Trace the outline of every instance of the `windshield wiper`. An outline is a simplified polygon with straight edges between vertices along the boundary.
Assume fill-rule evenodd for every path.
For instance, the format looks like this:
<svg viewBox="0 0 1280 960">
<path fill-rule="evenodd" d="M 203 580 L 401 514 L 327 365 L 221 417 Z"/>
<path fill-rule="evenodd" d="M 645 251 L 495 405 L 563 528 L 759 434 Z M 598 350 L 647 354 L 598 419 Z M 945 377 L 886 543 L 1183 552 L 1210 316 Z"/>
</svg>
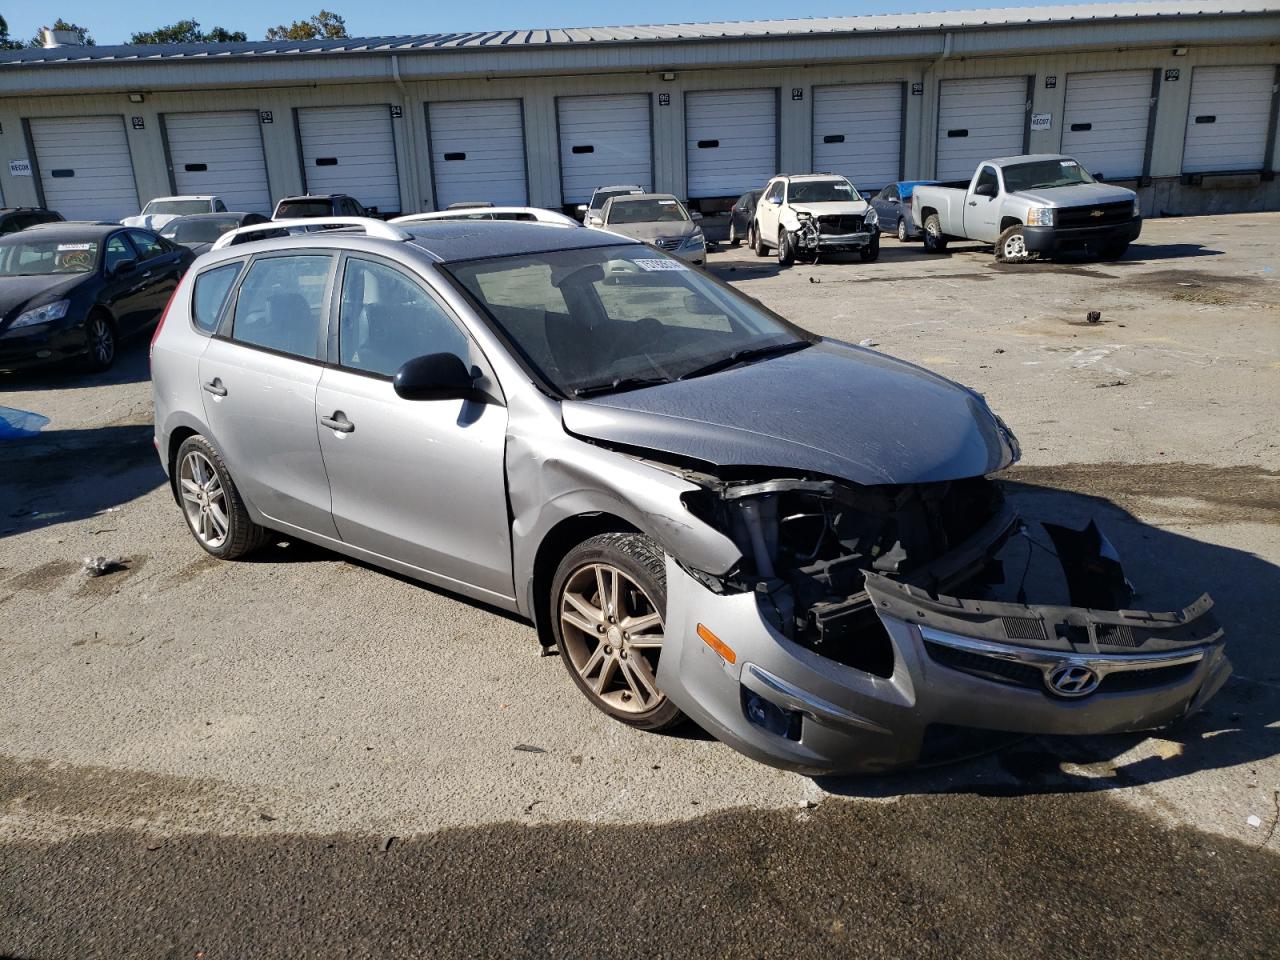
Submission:
<svg viewBox="0 0 1280 960">
<path fill-rule="evenodd" d="M 590 384 L 576 388 L 571 391 L 576 398 L 583 398 L 603 394 L 620 392 L 673 382 L 668 377 L 624 377 L 598 383 Z"/>
<path fill-rule="evenodd" d="M 779 344 L 743 349 L 699 367 L 680 376 L 678 380 L 685 380 L 721 371 L 728 368 L 752 361 L 794 352 L 811 345 L 809 341 L 800 340 Z"/>
</svg>

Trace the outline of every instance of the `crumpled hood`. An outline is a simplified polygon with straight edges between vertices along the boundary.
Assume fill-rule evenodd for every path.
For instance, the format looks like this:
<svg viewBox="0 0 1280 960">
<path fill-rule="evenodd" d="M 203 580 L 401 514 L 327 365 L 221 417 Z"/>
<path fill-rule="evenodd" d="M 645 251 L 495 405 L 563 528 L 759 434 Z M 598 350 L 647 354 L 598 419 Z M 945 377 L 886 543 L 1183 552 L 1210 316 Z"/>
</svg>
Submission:
<svg viewBox="0 0 1280 960">
<path fill-rule="evenodd" d="M 610 224 L 606 226 L 607 230 L 627 237 L 645 242 L 652 242 L 658 239 L 673 238 L 682 238 L 695 235 L 701 230 L 693 221 L 668 222 L 652 222 L 621 224 Z"/>
<path fill-rule="evenodd" d="M 1087 183 L 1068 186 L 1029 191 L 1020 191 L 1015 194 L 1018 198 L 1046 205 L 1066 207 L 1119 202 L 1135 199 L 1136 194 L 1126 188 L 1100 183 Z"/>
<path fill-rule="evenodd" d="M 824 340 L 808 348 L 704 377 L 580 401 L 562 403 L 563 422 L 570 432 L 583 437 L 705 461 L 720 466 L 761 466 L 825 474 L 863 485 L 925 483 L 984 475 L 1001 469 L 1016 460 L 1016 442 L 977 394 L 922 368 L 837 341 Z"/>
<path fill-rule="evenodd" d="M 869 205 L 866 201 L 860 200 L 856 201 L 839 201 L 802 203 L 792 203 L 789 208 L 795 212 L 808 212 L 815 216 L 842 215 L 865 215 Z"/>
<path fill-rule="evenodd" d="M 51 275 L 0 277 L 0 326 L 29 307 L 36 307 L 64 298 L 58 294 L 66 294 L 79 283 L 88 278 L 91 274 L 53 274 Z"/>
</svg>

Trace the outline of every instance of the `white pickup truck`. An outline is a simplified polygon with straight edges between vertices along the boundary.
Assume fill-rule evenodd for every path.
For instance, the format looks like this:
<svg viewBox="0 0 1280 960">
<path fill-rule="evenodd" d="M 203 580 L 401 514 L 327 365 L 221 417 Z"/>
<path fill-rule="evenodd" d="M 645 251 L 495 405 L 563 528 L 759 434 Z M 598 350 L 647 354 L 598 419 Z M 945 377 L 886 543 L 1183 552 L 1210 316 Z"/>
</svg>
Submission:
<svg viewBox="0 0 1280 960">
<path fill-rule="evenodd" d="M 969 239 L 993 244 L 996 259 L 1002 262 L 1025 262 L 1037 254 L 1082 247 L 1104 259 L 1119 259 L 1141 232 L 1141 211 L 1137 195 L 1132 190 L 1096 181 L 1076 159 L 1061 155 L 1027 155 L 992 159 L 980 164 L 967 186 L 959 183 L 915 187 L 913 192 L 912 220 L 923 233 L 926 252 L 943 252 L 951 239 Z"/>
</svg>

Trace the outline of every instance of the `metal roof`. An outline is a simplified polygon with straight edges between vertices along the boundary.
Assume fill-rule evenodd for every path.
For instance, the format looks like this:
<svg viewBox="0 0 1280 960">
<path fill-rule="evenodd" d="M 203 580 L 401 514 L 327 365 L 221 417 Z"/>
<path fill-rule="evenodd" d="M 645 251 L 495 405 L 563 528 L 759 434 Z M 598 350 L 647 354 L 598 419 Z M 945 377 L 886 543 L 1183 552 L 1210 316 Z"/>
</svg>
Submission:
<svg viewBox="0 0 1280 960">
<path fill-rule="evenodd" d="M 431 253 L 441 262 L 448 263 L 472 260 L 579 249 L 636 245 L 637 241 L 603 231 L 586 229 L 566 230 L 557 225 L 512 221 L 441 221 L 397 225 L 411 235 L 413 244 Z"/>
<path fill-rule="evenodd" d="M 1019 26 L 1280 13 L 1280 0 L 1229 0 L 1220 4 L 1195 0 L 1145 0 L 1141 2 L 982 9 L 920 13 L 702 23 L 506 30 L 483 32 L 445 33 L 302 41 L 272 41 L 213 44 L 172 44 L 39 48 L 0 53 L 0 65 L 13 66 L 67 63 L 285 57 L 342 54 L 428 53 L 434 50 L 465 49 L 541 48 L 571 45 L 632 44 L 651 42 L 774 39 L 844 34 L 973 29 Z"/>
</svg>

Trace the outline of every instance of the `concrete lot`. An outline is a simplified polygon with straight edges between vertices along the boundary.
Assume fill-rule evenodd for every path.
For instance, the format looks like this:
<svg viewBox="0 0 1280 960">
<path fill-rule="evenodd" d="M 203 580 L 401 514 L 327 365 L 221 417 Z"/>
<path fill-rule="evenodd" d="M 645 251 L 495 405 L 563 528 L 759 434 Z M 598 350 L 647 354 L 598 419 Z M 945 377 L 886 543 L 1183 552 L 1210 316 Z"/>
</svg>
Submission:
<svg viewBox="0 0 1280 960">
<path fill-rule="evenodd" d="M 113 373 L 0 377 L 0 403 L 51 417 L 40 438 L 0 444 L 0 956 L 303 956 L 386 955 L 432 946 L 437 956 L 761 956 L 1042 954 L 1111 956 L 1280 953 L 1280 654 L 1280 214 L 1151 221 L 1125 261 L 998 266 L 981 247 L 961 245 L 939 258 L 886 240 L 880 261 L 779 267 L 745 249 L 712 253 L 710 269 L 803 326 L 925 365 L 981 390 L 1019 436 L 1025 456 L 1009 477 L 1028 514 L 1099 518 L 1118 546 L 1145 608 L 1176 608 L 1209 591 L 1228 630 L 1236 674 L 1206 714 L 1159 734 L 1074 741 L 1025 741 L 994 755 L 890 779 L 816 781 L 756 765 L 694 731 L 667 737 L 634 732 L 593 711 L 524 623 L 307 546 L 283 543 L 250 562 L 223 564 L 204 556 L 185 530 L 152 451 L 146 343 L 130 344 Z M 81 557 L 122 554 L 129 569 L 93 581 L 79 574 Z"/>
</svg>

